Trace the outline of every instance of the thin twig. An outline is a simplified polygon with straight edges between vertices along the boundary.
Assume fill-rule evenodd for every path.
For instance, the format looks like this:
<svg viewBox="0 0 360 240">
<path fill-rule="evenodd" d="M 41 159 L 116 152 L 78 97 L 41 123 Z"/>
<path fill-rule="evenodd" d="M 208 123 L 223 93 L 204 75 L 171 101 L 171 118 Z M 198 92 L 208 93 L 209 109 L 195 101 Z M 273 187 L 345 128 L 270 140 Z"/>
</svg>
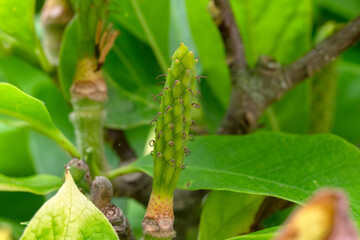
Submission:
<svg viewBox="0 0 360 240">
<path fill-rule="evenodd" d="M 232 95 L 227 113 L 219 130 L 220 134 L 245 134 L 251 132 L 257 128 L 257 120 L 267 107 L 279 99 L 288 91 L 307 78 L 313 75 L 323 67 L 334 60 L 340 54 L 357 42 L 360 38 L 360 16 L 359 16 L 339 31 L 317 45 L 305 55 L 287 66 L 283 67 L 274 60 L 268 57 L 264 57 L 260 58 L 257 65 L 254 69 L 243 72 L 237 78 L 233 84 Z"/>
<path fill-rule="evenodd" d="M 307 54 L 288 66 L 284 67 L 284 75 L 290 79 L 291 85 L 285 91 L 289 90 L 293 86 L 297 84 L 307 78 L 313 75 L 319 70 L 330 62 L 334 61 L 336 57 L 360 40 L 360 14 L 358 17 L 349 23 L 339 31 L 334 34 L 318 44 L 310 51 Z"/>
<path fill-rule="evenodd" d="M 128 141 L 124 131 L 120 130 L 111 129 L 107 129 L 106 132 L 106 140 L 110 143 L 112 147 L 120 158 L 122 162 L 130 161 L 131 160 L 135 160 L 137 156 L 134 150 L 130 145 Z"/>
<path fill-rule="evenodd" d="M 226 52 L 226 59 L 230 69 L 233 82 L 236 80 L 236 76 L 242 71 L 240 70 L 247 68 L 247 64 L 243 42 L 239 31 L 233 14 L 231 8 L 230 4 L 228 0 L 214 0 L 215 8 L 218 8 L 213 11 L 219 11 L 219 14 L 217 22 L 218 26 L 220 32 L 225 46 Z"/>
</svg>

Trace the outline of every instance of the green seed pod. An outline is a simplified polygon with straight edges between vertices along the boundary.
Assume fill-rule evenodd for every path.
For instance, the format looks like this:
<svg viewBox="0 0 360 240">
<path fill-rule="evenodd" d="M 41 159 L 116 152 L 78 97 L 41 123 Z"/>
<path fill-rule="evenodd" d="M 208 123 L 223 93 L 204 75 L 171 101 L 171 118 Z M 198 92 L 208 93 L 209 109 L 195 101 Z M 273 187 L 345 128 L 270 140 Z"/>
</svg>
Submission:
<svg viewBox="0 0 360 240">
<path fill-rule="evenodd" d="M 168 70 L 165 86 L 161 93 L 161 102 L 159 118 L 156 128 L 156 137 L 153 156 L 154 164 L 154 176 L 162 177 L 159 183 L 154 179 L 154 192 L 163 195 L 171 196 L 176 185 L 177 181 L 185 155 L 184 150 L 187 145 L 190 123 L 191 125 L 191 118 L 190 114 L 192 106 L 193 93 L 195 92 L 196 74 L 195 65 L 197 61 L 194 57 L 194 55 L 183 43 L 174 53 L 171 66 Z M 171 159 L 175 165 L 171 164 Z M 172 144 L 168 145 L 171 140 Z"/>
<path fill-rule="evenodd" d="M 193 52 L 189 51 L 185 45 L 181 44 L 172 57 L 172 63 L 168 71 L 164 88 L 159 95 L 155 96 L 154 101 L 161 95 L 161 100 L 160 111 L 157 115 L 158 119 L 152 121 L 157 121 L 155 136 L 155 142 L 151 140 L 150 145 L 154 146 L 153 154 L 154 170 L 153 191 L 151 196 L 143 223 L 143 228 L 146 235 L 163 238 L 171 238 L 175 233 L 172 226 L 174 221 L 173 208 L 173 194 L 177 184 L 180 173 L 184 168 L 184 157 L 191 152 L 186 148 L 189 138 L 189 128 L 192 123 L 191 118 L 191 108 L 199 106 L 193 102 L 196 80 L 196 72 L 195 65 L 197 61 L 194 57 Z M 158 232 L 154 233 L 154 224 L 157 225 Z"/>
</svg>

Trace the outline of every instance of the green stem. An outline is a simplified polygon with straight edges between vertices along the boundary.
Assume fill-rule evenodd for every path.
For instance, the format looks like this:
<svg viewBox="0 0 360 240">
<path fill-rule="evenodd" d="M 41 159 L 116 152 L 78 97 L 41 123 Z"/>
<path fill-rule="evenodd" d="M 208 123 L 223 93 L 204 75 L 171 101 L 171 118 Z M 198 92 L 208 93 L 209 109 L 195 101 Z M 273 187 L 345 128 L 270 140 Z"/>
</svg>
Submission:
<svg viewBox="0 0 360 240">
<path fill-rule="evenodd" d="M 109 180 L 111 180 L 119 176 L 132 173 L 141 172 L 140 169 L 131 165 L 127 165 L 113 170 L 109 172 L 108 173 L 106 176 Z"/>
<path fill-rule="evenodd" d="M 336 79 L 337 75 L 336 70 L 336 61 L 327 66 L 322 69 L 311 81 L 311 93 L 310 116 L 310 122 L 309 133 L 326 133 L 331 132 L 333 125 L 335 104 L 336 90 Z"/>
<path fill-rule="evenodd" d="M 103 103 L 101 103 L 88 99 L 77 101 L 73 101 L 74 111 L 71 115 L 71 120 L 75 128 L 75 132 L 77 141 L 78 148 L 79 148 L 83 157 L 88 156 L 91 156 L 86 159 L 91 171 L 91 175 L 94 177 L 100 175 L 100 172 L 106 169 L 107 165 L 105 159 L 104 145 L 103 134 L 103 122 L 105 114 Z"/>
<path fill-rule="evenodd" d="M 269 120 L 270 125 L 273 131 L 281 131 L 278 121 L 278 120 L 273 110 L 273 107 L 271 106 L 266 110 L 266 114 Z"/>
<path fill-rule="evenodd" d="M 331 63 L 325 67 L 317 74 L 314 77 L 311 81 L 310 88 L 310 95 L 311 99 L 310 106 L 310 120 L 309 133 L 326 133 L 330 132 L 333 126 L 335 103 L 336 91 L 337 65 L 337 61 Z M 340 25 L 332 22 L 328 22 L 321 27 L 318 31 L 315 38 L 316 42 L 320 42 L 321 41 L 335 32 L 340 26 Z"/>
<path fill-rule="evenodd" d="M 54 138 L 57 143 L 59 143 L 62 148 L 68 152 L 71 156 L 72 157 L 80 158 L 81 155 L 77 148 L 73 145 L 73 143 L 69 140 L 60 132 L 60 131 L 56 133 L 52 138 Z"/>
</svg>

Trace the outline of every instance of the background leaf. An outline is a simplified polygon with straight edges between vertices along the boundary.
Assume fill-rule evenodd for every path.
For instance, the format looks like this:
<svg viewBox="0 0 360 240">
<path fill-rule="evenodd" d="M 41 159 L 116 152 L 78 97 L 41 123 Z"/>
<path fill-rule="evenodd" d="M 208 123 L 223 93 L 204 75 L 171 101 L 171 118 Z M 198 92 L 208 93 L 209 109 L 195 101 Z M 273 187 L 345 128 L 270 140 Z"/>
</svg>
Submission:
<svg viewBox="0 0 360 240">
<path fill-rule="evenodd" d="M 243 37 L 247 59 L 250 65 L 254 65 L 261 54 L 271 56 L 281 63 L 285 64 L 290 62 L 301 56 L 309 47 L 310 42 L 311 24 L 311 14 L 312 6 L 310 0 L 278 0 L 270 2 L 265 0 L 251 1 L 240 1 L 232 0 L 231 4 L 234 12 L 235 18 Z M 272 39 L 272 41 L 266 41 L 266 39 Z"/>
<path fill-rule="evenodd" d="M 170 62 L 168 52 L 169 11 L 169 0 L 129 0 L 116 0 L 115 9 L 118 14 L 114 15 L 120 24 L 139 38 L 146 41 L 152 49 L 155 56 L 163 72 L 167 72 L 166 71 Z M 161 9 L 161 11 L 157 10 Z"/>
<path fill-rule="evenodd" d="M 49 70 L 50 66 L 43 52 L 40 42 L 37 37 L 35 31 L 34 23 L 35 5 L 35 0 L 29 0 L 25 1 L 19 0 L 14 0 L 10 1 L 4 0 L 0 0 L 0 41 L 8 44 L 12 45 L 24 52 L 19 55 L 23 55 L 25 59 L 32 60 L 31 57 L 36 56 L 41 65 L 45 70 Z"/>
<path fill-rule="evenodd" d="M 315 0 L 314 2 L 320 7 L 338 15 L 345 18 L 350 19 L 354 18 L 359 14 L 360 10 L 360 2 L 356 0 Z"/>
<path fill-rule="evenodd" d="M 23 177 L 36 174 L 32 158 L 28 146 L 29 141 L 28 130 L 23 127 L 19 127 L 4 125 L 0 122 L 0 152 L 4 154 L 0 154 L 0 173 L 3 174 L 14 177 Z M 6 205 L 6 207 L 0 207 L 0 216 L 16 221 L 19 227 L 21 221 L 26 221 L 30 219 L 44 201 L 45 197 L 23 192 L 0 192 L 1 203 Z"/>
<path fill-rule="evenodd" d="M 250 228 L 252 224 L 259 207 L 265 197 L 260 197 L 256 195 L 245 194 L 225 191 L 212 191 L 206 199 L 201 215 L 199 231 L 199 240 L 210 240 L 225 239 L 234 236 L 250 232 Z"/>
<path fill-rule="evenodd" d="M 311 195 L 318 188 L 328 186 L 343 188 L 348 194 L 352 211 L 357 223 L 360 224 L 360 197 L 358 193 L 359 174 L 356 169 L 360 166 L 360 152 L 358 148 L 336 136 L 330 135 L 322 135 L 306 136 L 264 132 L 243 136 L 209 136 L 199 137 L 193 142 L 188 145 L 192 152 L 189 158 L 184 163 L 188 165 L 181 175 L 178 186 L 183 189 L 192 190 L 202 189 L 223 190 L 272 196 L 282 198 L 297 203 L 301 203 Z M 152 164 L 151 157 L 147 156 L 134 163 L 133 166 L 141 169 L 148 173 L 152 172 Z"/>
<path fill-rule="evenodd" d="M 339 65 L 339 72 L 336 102 L 334 126 L 333 131 L 336 134 L 341 136 L 345 138 L 349 141 L 357 145 L 360 143 L 360 127 L 358 124 L 360 120 L 360 111 L 353 111 L 360 103 L 360 64 L 353 63 L 351 62 L 341 61 Z"/>
<path fill-rule="evenodd" d="M 208 12 L 207 7 L 209 1 L 205 0 L 194 1 L 188 0 L 179 0 L 185 2 L 190 29 L 198 52 L 194 50 L 195 56 L 199 56 L 199 62 L 203 69 L 197 69 L 197 74 L 208 76 L 199 85 L 199 87 L 203 96 L 206 101 L 201 101 L 205 111 L 204 116 L 207 121 L 208 129 L 211 132 L 215 132 L 217 129 L 224 115 L 230 99 L 230 74 L 225 61 L 225 51 L 220 34 L 216 26 Z"/>
<path fill-rule="evenodd" d="M 45 203 L 32 219 L 25 230 L 21 239 L 49 239 L 53 238 L 57 239 L 61 238 L 78 239 L 110 239 L 118 239 L 116 234 L 112 227 L 106 218 L 97 207 L 92 204 L 78 189 L 71 176 L 70 172 L 66 171 L 65 177 L 66 179 L 64 184 L 55 196 Z"/>
<path fill-rule="evenodd" d="M 55 176 L 42 174 L 43 175 L 34 175 L 34 176 L 18 178 L 10 177 L 0 174 L 0 191 L 26 192 L 42 195 L 46 194 L 58 189 L 62 184 L 61 178 Z"/>
<path fill-rule="evenodd" d="M 6 231 L 7 230 L 10 235 L 15 239 L 19 239 L 24 229 L 24 226 L 22 226 L 18 223 L 10 219 L 0 217 L 0 232 L 2 231 Z M 1 238 L 1 234 L 0 233 L 0 238 Z M 3 239 L 6 240 L 7 238 Z"/>
</svg>

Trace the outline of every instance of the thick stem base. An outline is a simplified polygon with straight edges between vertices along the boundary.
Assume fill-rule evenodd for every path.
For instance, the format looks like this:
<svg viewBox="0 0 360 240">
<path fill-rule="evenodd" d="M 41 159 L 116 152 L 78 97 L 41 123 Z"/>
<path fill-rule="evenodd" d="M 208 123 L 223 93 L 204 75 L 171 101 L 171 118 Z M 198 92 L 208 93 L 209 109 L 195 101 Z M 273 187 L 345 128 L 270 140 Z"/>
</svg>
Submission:
<svg viewBox="0 0 360 240">
<path fill-rule="evenodd" d="M 145 216 L 142 223 L 143 231 L 145 235 L 145 239 L 172 239 L 176 233 L 173 228 L 174 219 L 173 204 L 173 200 L 172 196 L 170 197 L 165 197 L 152 193 L 150 198 Z"/>
</svg>

